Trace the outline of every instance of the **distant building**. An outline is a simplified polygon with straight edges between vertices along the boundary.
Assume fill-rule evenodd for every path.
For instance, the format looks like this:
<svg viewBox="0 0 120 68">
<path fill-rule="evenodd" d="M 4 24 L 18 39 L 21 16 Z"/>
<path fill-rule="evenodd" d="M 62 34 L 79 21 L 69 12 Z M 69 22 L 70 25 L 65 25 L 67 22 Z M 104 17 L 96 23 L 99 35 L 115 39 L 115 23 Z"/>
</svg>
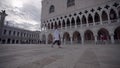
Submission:
<svg viewBox="0 0 120 68">
<path fill-rule="evenodd" d="M 38 31 L 39 32 L 35 31 L 31 31 L 18 28 L 9 26 L 10 25 L 4 25 L 5 16 L 6 16 L 8 15 L 4 12 L 6 11 L 2 11 L 1 13 L 0 11 L 0 18 L 1 16 L 0 21 L 0 44 L 36 44 L 40 43 L 40 39 L 39 36 L 40 32 Z"/>
<path fill-rule="evenodd" d="M 45 43 L 47 44 L 52 43 L 53 39 L 53 32 L 55 27 L 57 26 L 59 29 L 61 33 L 61 40 L 63 44 L 85 44 L 96 43 L 100 43 L 101 41 L 107 43 L 119 43 L 120 45 L 120 0 L 43 0 L 42 3 L 42 15 L 41 20 L 42 26 L 41 26 L 43 30 L 41 32 L 41 40 Z"/>
</svg>

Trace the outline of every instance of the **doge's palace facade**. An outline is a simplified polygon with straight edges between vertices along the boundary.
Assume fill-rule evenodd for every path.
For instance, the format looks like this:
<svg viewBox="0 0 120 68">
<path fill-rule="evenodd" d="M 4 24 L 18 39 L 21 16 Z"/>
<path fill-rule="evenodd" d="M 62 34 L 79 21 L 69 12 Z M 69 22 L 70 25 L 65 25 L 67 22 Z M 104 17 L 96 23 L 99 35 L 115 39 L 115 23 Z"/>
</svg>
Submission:
<svg viewBox="0 0 120 68">
<path fill-rule="evenodd" d="M 41 33 L 41 37 L 42 43 L 47 44 L 48 44 L 52 43 L 53 39 L 53 36 L 54 28 L 57 26 L 61 34 L 61 38 L 62 44 L 88 44 L 101 43 L 101 41 L 104 41 L 106 43 L 116 44 L 117 42 L 119 45 L 120 41 L 120 0 L 43 0 L 42 3 L 42 8 L 41 25 L 42 29 Z"/>
</svg>

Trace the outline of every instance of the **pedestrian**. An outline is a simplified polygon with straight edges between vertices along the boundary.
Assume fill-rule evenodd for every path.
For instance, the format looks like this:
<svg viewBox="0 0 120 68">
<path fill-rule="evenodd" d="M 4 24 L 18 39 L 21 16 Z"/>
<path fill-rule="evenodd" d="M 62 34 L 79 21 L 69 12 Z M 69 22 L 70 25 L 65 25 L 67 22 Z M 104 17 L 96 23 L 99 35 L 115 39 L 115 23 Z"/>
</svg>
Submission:
<svg viewBox="0 0 120 68">
<path fill-rule="evenodd" d="M 56 26 L 55 29 L 53 36 L 53 40 L 54 38 L 53 43 L 51 47 L 53 47 L 53 44 L 54 46 L 57 42 L 58 47 L 61 48 L 61 44 L 60 37 L 60 33 L 57 28 Z"/>
</svg>

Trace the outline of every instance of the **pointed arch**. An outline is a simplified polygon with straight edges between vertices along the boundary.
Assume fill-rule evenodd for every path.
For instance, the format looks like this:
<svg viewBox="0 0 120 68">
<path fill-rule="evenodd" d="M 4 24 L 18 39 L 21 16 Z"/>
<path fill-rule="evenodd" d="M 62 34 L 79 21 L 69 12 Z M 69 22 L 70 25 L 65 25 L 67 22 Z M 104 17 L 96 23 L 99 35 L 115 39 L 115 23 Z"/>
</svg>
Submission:
<svg viewBox="0 0 120 68">
<path fill-rule="evenodd" d="M 116 40 L 120 40 L 120 26 L 116 28 L 114 32 L 114 39 Z"/>
<path fill-rule="evenodd" d="M 65 27 L 65 21 L 63 19 L 62 23 L 62 27 Z"/>
<path fill-rule="evenodd" d="M 76 21 L 77 25 L 78 25 L 82 24 L 80 23 L 80 19 L 79 16 L 77 16 Z"/>
<path fill-rule="evenodd" d="M 93 23 L 93 18 L 91 14 L 89 14 L 88 17 L 88 23 Z"/>
<path fill-rule="evenodd" d="M 66 44 L 70 43 L 70 34 L 67 32 L 66 31 L 63 35 L 63 42 L 68 43 Z"/>
<path fill-rule="evenodd" d="M 71 20 L 67 19 L 67 24 L 68 28 L 70 25 L 70 21 Z"/>
<path fill-rule="evenodd" d="M 98 32 L 98 40 L 110 40 L 110 36 L 108 30 L 104 28 L 101 28 Z"/>
<path fill-rule="evenodd" d="M 94 40 L 94 36 L 92 31 L 90 30 L 86 30 L 84 34 L 85 41 L 86 40 Z"/>
<path fill-rule="evenodd" d="M 54 27 L 55 28 L 57 28 L 58 27 L 57 22 L 55 22 Z"/>
<path fill-rule="evenodd" d="M 74 26 L 75 26 L 75 21 L 73 17 L 71 20 L 71 25 Z"/>
<path fill-rule="evenodd" d="M 53 21 L 51 24 L 51 29 L 53 29 Z"/>
<path fill-rule="evenodd" d="M 73 39 L 73 43 L 81 43 L 81 36 L 79 32 L 77 31 L 76 30 L 73 34 L 72 39 Z"/>
<path fill-rule="evenodd" d="M 112 20 L 117 19 L 117 15 L 115 11 L 116 10 L 111 9 L 110 12 L 109 16 L 110 14 L 110 20 Z"/>
<path fill-rule="evenodd" d="M 58 25 L 58 27 L 61 28 L 61 22 L 59 20 Z"/>
<path fill-rule="evenodd" d="M 82 24 L 86 24 L 87 22 L 86 23 L 86 18 L 83 14 L 82 20 Z"/>
<path fill-rule="evenodd" d="M 94 18 L 95 22 L 100 22 L 100 17 L 98 13 L 96 11 Z"/>
<path fill-rule="evenodd" d="M 102 21 L 104 21 L 108 20 L 108 16 L 106 12 L 104 10 L 102 13 Z"/>
<path fill-rule="evenodd" d="M 48 29 L 50 29 L 50 23 L 48 23 Z"/>
</svg>

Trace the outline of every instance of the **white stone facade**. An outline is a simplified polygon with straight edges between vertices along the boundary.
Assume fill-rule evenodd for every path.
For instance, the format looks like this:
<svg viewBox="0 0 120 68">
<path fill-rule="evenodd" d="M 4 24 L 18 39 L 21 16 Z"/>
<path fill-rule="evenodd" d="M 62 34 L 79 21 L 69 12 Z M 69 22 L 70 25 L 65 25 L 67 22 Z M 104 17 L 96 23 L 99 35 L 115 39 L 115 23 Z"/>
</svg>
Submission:
<svg viewBox="0 0 120 68">
<path fill-rule="evenodd" d="M 61 33 L 61 40 L 63 44 L 76 44 L 81 43 L 79 44 L 96 43 L 102 43 L 100 42 L 109 43 L 120 43 L 120 1 L 118 0 L 43 0 L 42 5 L 42 15 L 41 19 L 42 25 L 41 39 L 43 42 L 44 43 L 49 44 L 47 43 L 52 43 L 53 39 L 53 37 L 52 35 L 55 27 L 57 26 L 59 29 Z"/>
</svg>

